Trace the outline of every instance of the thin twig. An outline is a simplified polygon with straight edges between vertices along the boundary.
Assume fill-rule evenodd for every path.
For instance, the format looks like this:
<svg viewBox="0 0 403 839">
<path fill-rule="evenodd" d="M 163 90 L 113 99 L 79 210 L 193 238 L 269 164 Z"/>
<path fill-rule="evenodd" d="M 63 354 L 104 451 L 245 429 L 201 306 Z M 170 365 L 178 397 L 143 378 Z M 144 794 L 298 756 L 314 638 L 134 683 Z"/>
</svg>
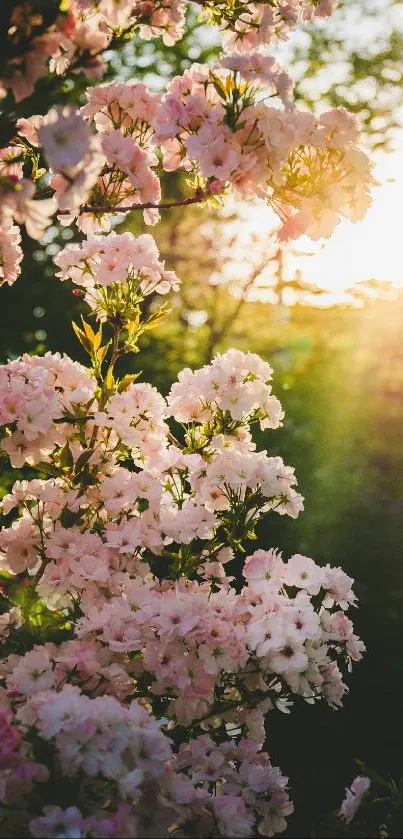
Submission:
<svg viewBox="0 0 403 839">
<path fill-rule="evenodd" d="M 253 286 L 256 281 L 260 276 L 270 260 L 265 258 L 254 270 L 242 289 L 242 294 L 234 308 L 227 316 L 219 328 L 214 328 L 214 324 L 212 325 L 209 339 L 206 346 L 205 359 L 208 364 L 211 361 L 216 347 L 223 337 L 229 330 L 238 317 L 242 308 L 247 301 L 247 294 Z"/>
<path fill-rule="evenodd" d="M 127 206 L 108 207 L 104 206 L 82 205 L 79 210 L 79 214 L 84 213 L 102 214 L 104 213 L 129 212 L 133 210 L 145 210 L 149 209 L 168 210 L 174 207 L 188 206 L 200 203 L 206 200 L 209 194 L 199 191 L 192 197 L 178 201 L 164 202 L 160 204 L 149 202 Z M 58 211 L 60 215 L 72 213 L 68 210 L 63 211 Z"/>
</svg>

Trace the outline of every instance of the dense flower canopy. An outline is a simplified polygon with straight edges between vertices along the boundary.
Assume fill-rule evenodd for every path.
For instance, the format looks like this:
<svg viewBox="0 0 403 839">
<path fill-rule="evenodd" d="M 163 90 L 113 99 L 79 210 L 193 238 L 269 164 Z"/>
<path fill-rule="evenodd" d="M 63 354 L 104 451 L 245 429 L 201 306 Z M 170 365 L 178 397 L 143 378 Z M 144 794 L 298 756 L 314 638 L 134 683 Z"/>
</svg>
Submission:
<svg viewBox="0 0 403 839">
<path fill-rule="evenodd" d="M 57 211 L 63 225 L 77 224 L 84 233 L 106 232 L 121 213 L 140 208 L 148 225 L 159 220 L 159 207 L 167 207 L 160 190 L 163 172 L 187 172 L 190 194 L 185 203 L 218 204 L 231 192 L 243 200 L 265 199 L 283 222 L 278 234 L 284 241 L 305 232 L 314 238 L 329 236 L 342 216 L 358 221 L 369 207 L 372 178 L 369 160 L 359 146 L 360 130 L 357 119 L 340 106 L 316 118 L 292 105 L 292 81 L 265 50 L 272 39 L 285 37 L 298 20 L 331 14 L 334 2 L 295 0 L 291 3 L 201 2 L 202 18 L 220 27 L 224 52 L 215 67 L 195 65 L 168 85 L 166 92 L 156 95 L 144 83 L 126 82 L 99 84 L 87 90 L 87 103 L 80 109 L 75 106 L 54 107 L 46 114 L 18 119 L 10 144 L 1 150 L 0 217 L 1 278 L 11 285 L 18 275 L 21 253 L 17 224 L 25 224 L 29 236 L 40 239 Z M 145 38 L 162 36 L 171 44 L 183 34 L 186 3 L 167 0 L 129 4 L 102 0 L 94 4 L 72 0 L 46 32 L 30 41 L 31 51 L 20 64 L 17 58 L 5 83 L 17 101 L 31 93 L 37 76 L 47 71 L 46 54 L 50 53 L 50 69 L 60 74 L 81 66 L 102 78 L 102 54 L 117 31 L 127 31 Z M 12 33 L 23 25 L 19 20 L 11 29 Z"/>
<path fill-rule="evenodd" d="M 10 607 L 0 619 L 4 656 L 0 669 L 4 685 L 1 696 L 4 733 L 2 744 L 3 799 L 9 804 L 24 801 L 24 809 L 15 813 L 15 831 L 58 836 L 56 825 L 65 824 L 65 835 L 98 836 L 150 835 L 149 796 L 154 794 L 153 825 L 168 836 L 175 824 L 211 836 L 272 835 L 283 830 L 292 808 L 286 789 L 286 781 L 261 750 L 266 712 L 288 711 L 295 700 L 322 701 L 337 709 L 345 692 L 343 665 L 360 659 L 364 648 L 345 612 L 355 603 L 351 580 L 341 569 L 321 568 L 310 558 L 296 554 L 286 562 L 277 550 L 259 550 L 244 557 L 243 588 L 234 587 L 230 570 L 234 552 L 245 551 L 259 518 L 272 512 L 296 517 L 303 507 L 293 470 L 279 458 L 256 450 L 250 429 L 255 423 L 266 429 L 279 427 L 284 414 L 270 387 L 271 367 L 254 354 L 231 350 L 198 371 L 183 370 L 166 400 L 149 383 L 114 379 L 112 358 L 104 376 L 102 334 L 85 323 L 75 331 L 93 361 L 89 369 L 60 355 L 26 356 L 0 367 L 2 448 L 16 468 L 28 463 L 49 477 L 18 481 L 1 504 L 11 523 L 0 532 L 0 561 Z M 104 238 L 106 259 L 110 242 L 116 267 L 104 280 L 99 235 L 88 240 L 89 251 L 69 244 L 57 259 L 63 275 L 85 283 L 89 302 L 100 321 L 122 322 L 126 328 L 115 327 L 114 356 L 131 348 L 128 320 L 151 284 L 160 283 L 164 270 L 152 237 L 109 234 Z M 68 808 L 48 788 L 55 772 L 68 780 Z M 85 779 L 97 778 L 99 805 L 91 804 Z M 32 639 L 26 652 L 14 640 L 27 630 Z M 170 432 L 170 417 L 182 427 L 181 442 Z M 181 730 L 192 732 L 182 743 Z M 113 799 L 113 812 L 105 804 Z"/>
<path fill-rule="evenodd" d="M 7 76 L 0 80 L 4 93 L 10 88 L 17 102 L 30 95 L 38 78 L 47 73 L 48 68 L 60 76 L 70 68 L 85 68 L 87 75 L 101 78 L 105 70 L 102 54 L 116 37 L 137 35 L 145 40 L 161 37 L 169 47 L 184 36 L 188 0 L 135 0 L 129 4 L 124 0 L 63 0 L 55 16 L 48 27 L 45 15 L 35 9 L 35 4 L 17 4 L 10 17 L 9 35 L 16 53 Z M 330 16 L 338 0 L 295 0 L 275 2 L 240 0 L 195 0 L 201 11 L 201 19 L 220 28 L 225 49 L 249 52 L 251 48 L 268 45 L 274 38 L 284 38 L 298 21 Z M 30 36 L 29 49 L 19 50 L 19 44 L 24 36 Z"/>
<path fill-rule="evenodd" d="M 206 835 L 252 835 L 254 826 L 269 837 L 285 827 L 284 817 L 292 810 L 285 788 L 286 782 L 260 749 L 267 710 L 286 709 L 297 698 L 339 706 L 346 689 L 339 664 L 360 659 L 363 648 L 345 611 L 355 602 L 350 579 L 341 569 L 319 568 L 312 559 L 296 554 L 286 562 L 276 550 L 259 550 L 244 559 L 244 586 L 238 593 L 227 571 L 234 554 L 252 534 L 259 517 L 272 511 L 296 517 L 302 507 L 293 472 L 281 459 L 255 450 L 249 426 L 278 427 L 282 417 L 280 405 L 270 391 L 271 368 L 256 356 L 232 350 L 195 373 L 185 369 L 165 401 L 148 383 L 116 382 L 113 388 L 98 385 L 93 371 L 60 356 L 26 357 L 1 367 L 2 445 L 15 467 L 27 462 L 51 477 L 17 482 L 3 501 L 3 512 L 13 519 L 0 533 L 1 565 L 9 580 L 7 592 L 16 603 L 1 619 L 4 646 L 28 624 L 33 631 L 37 621 L 66 639 L 35 644 L 25 653 L 10 652 L 2 661 L 4 730 L 2 766 L 5 802 L 26 801 L 27 807 L 16 821 L 19 827 L 39 808 L 28 829 L 35 837 L 45 827 L 51 837 L 53 819 L 72 820 L 82 835 L 103 835 L 104 811 L 90 812 L 82 776 L 97 777 L 102 797 L 122 801 L 109 819 L 108 836 L 147 835 L 148 794 L 157 790 L 156 825 L 191 824 Z M 46 797 L 50 766 L 36 759 L 42 739 L 50 745 L 53 766 L 71 783 L 70 804 L 81 803 L 61 813 Z M 193 739 L 176 753 L 171 750 L 177 727 L 190 727 Z M 169 432 L 170 415 L 183 424 L 183 443 L 178 443 Z M 84 335 L 96 355 L 103 347 L 87 325 Z M 233 833 L 233 812 L 239 818 L 239 832 Z"/>
<path fill-rule="evenodd" d="M 316 117 L 292 107 L 290 79 L 263 50 L 273 38 L 284 37 L 296 21 L 332 13 L 333 0 L 278 2 L 199 2 L 203 18 L 221 29 L 224 53 L 215 67 L 193 65 L 158 95 L 139 82 L 113 82 L 89 88 L 83 107 L 63 106 L 19 119 L 9 145 L 0 152 L 0 269 L 3 282 L 15 282 L 22 256 L 19 226 L 39 240 L 57 212 L 62 225 L 77 225 L 81 239 L 64 247 L 56 256 L 57 276 L 81 294 L 95 323 L 72 324 L 89 358 L 87 367 L 61 354 L 25 355 L 0 367 L 0 449 L 13 468 L 30 470 L 1 501 L 6 523 L 0 534 L 0 569 L 2 584 L 0 691 L 0 794 L 9 835 L 58 837 L 193 836 L 272 836 L 283 831 L 293 809 L 286 779 L 264 750 L 266 715 L 289 711 L 297 700 L 339 708 L 346 690 L 345 674 L 365 650 L 346 612 L 356 604 L 352 579 L 339 568 L 321 567 L 299 552 L 286 559 L 273 547 L 252 551 L 258 520 L 273 513 L 297 517 L 304 507 L 293 470 L 274 454 L 256 449 L 253 426 L 264 432 L 281 427 L 284 413 L 271 387 L 272 368 L 255 354 L 231 349 L 198 370 L 183 369 L 167 396 L 132 374 L 119 379 L 115 362 L 138 348 L 139 339 L 163 314 L 162 298 L 178 288 L 179 278 L 165 267 L 153 237 L 112 230 L 121 213 L 140 208 L 148 225 L 157 223 L 162 200 L 162 173 L 182 170 L 188 174 L 191 195 L 181 203 L 216 203 L 231 192 L 243 199 L 264 198 L 281 217 L 280 238 L 329 235 L 341 216 L 360 219 L 368 204 L 372 180 L 368 158 L 360 149 L 357 120 L 340 107 Z M 186 2 L 171 0 L 138 3 L 70 0 L 45 30 L 19 7 L 13 17 L 10 38 L 29 25 L 33 33 L 22 62 L 17 54 L 3 86 L 17 101 L 30 96 L 36 80 L 49 69 L 58 75 L 79 67 L 100 78 L 103 71 L 102 53 L 120 30 L 172 43 L 184 33 Z M 242 580 L 233 576 L 235 557 L 242 557 Z"/>
</svg>

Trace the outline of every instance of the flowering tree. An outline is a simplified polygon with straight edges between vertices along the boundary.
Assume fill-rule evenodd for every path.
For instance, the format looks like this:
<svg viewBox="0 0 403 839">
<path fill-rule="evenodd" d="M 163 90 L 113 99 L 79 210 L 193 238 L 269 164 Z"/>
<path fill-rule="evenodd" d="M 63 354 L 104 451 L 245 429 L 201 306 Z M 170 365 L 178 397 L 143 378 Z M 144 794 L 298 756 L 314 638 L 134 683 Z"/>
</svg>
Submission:
<svg viewBox="0 0 403 839">
<path fill-rule="evenodd" d="M 231 191 L 244 198 L 264 197 L 281 217 L 280 237 L 329 235 L 341 215 L 358 219 L 367 206 L 371 176 L 367 158 L 359 148 L 357 121 L 340 108 L 316 118 L 290 107 L 290 80 L 262 49 L 299 19 L 330 13 L 333 2 L 253 3 L 204 1 L 201 13 L 222 30 L 225 53 L 216 67 L 193 66 L 158 96 L 139 83 L 113 83 L 90 88 L 82 110 L 69 106 L 19 119 L 1 155 L 1 271 L 5 283 L 15 281 L 21 260 L 19 224 L 39 239 L 57 211 L 62 224 L 75 224 L 87 237 L 62 249 L 55 259 L 59 277 L 85 299 L 92 321 L 72 325 L 89 358 L 87 368 L 61 355 L 25 356 L 0 367 L 0 446 L 14 468 L 28 468 L 28 480 L 17 481 L 2 503 L 7 522 L 0 535 L 2 590 L 1 728 L 0 761 L 3 824 L 7 835 L 60 837 L 191 836 L 272 836 L 283 831 L 292 808 L 285 778 L 263 750 L 265 714 L 289 710 L 295 700 L 340 707 L 346 688 L 342 673 L 365 649 L 345 612 L 355 603 L 351 580 L 341 569 L 323 568 L 298 553 L 286 561 L 274 548 L 249 552 L 259 518 L 274 513 L 296 517 L 303 508 L 293 471 L 280 458 L 255 449 L 251 428 L 279 428 L 284 412 L 270 388 L 271 367 L 254 354 L 231 350 L 197 371 L 183 370 L 166 398 L 131 374 L 119 378 L 119 359 L 138 350 L 142 334 L 155 326 L 164 313 L 163 296 L 178 287 L 178 277 L 164 266 L 151 235 L 117 234 L 111 227 L 122 211 L 143 210 L 145 223 L 154 224 L 171 203 L 161 198 L 161 172 L 185 170 L 191 194 L 180 203 L 216 205 Z M 55 15 L 35 17 L 35 3 L 14 8 L 9 34 L 14 54 L 4 85 L 18 99 L 29 96 L 48 59 L 52 73 L 64 73 L 82 66 L 96 75 L 102 72 L 102 53 L 114 37 L 136 34 L 173 41 L 182 35 L 186 3 L 176 0 L 133 3 L 83 2 L 63 2 Z M 230 575 L 233 555 L 244 555 L 243 582 Z"/>
<path fill-rule="evenodd" d="M 277 8 L 268 3 L 211 3 L 205 0 L 202 11 L 222 27 L 224 47 L 231 50 L 212 68 L 197 65 L 172 81 L 164 95 L 152 94 L 144 84 L 123 83 L 100 85 L 88 90 L 87 103 L 79 112 L 75 107 L 53 108 L 47 115 L 18 119 L 11 144 L 2 150 L 0 238 L 3 280 L 11 284 L 18 274 L 21 255 L 18 230 L 12 221 L 25 224 L 28 235 L 40 239 L 57 209 L 63 225 L 76 221 L 83 233 L 107 232 L 116 213 L 142 209 L 147 223 L 157 223 L 160 209 L 168 209 L 172 204 L 161 200 L 160 173 L 179 170 L 187 172 L 191 193 L 184 204 L 218 203 L 231 191 L 243 199 L 264 198 L 283 220 L 279 235 L 284 240 L 306 232 L 314 237 L 329 235 L 341 216 L 360 219 L 368 206 L 372 179 L 368 158 L 358 147 L 359 125 L 342 107 L 323 114 L 319 119 L 290 107 L 291 80 L 262 49 L 274 36 L 284 35 L 300 14 L 307 17 L 330 12 L 331 3 L 298 2 Z M 151 37 L 161 32 L 170 40 L 180 37 L 185 2 L 135 3 L 135 13 L 127 20 L 128 4 L 97 3 L 95 10 L 88 2 L 67 4 L 71 10 L 41 35 L 31 39 L 23 60 L 12 59 L 9 77 L 3 81 L 19 100 L 30 93 L 33 81 L 44 68 L 43 59 L 50 53 L 50 68 L 60 73 L 90 60 L 91 72 L 102 72 L 101 55 L 114 31 L 138 29 L 141 36 Z M 12 39 L 19 31 L 17 22 L 10 29 Z M 42 62 L 30 65 L 39 53 Z"/>
</svg>

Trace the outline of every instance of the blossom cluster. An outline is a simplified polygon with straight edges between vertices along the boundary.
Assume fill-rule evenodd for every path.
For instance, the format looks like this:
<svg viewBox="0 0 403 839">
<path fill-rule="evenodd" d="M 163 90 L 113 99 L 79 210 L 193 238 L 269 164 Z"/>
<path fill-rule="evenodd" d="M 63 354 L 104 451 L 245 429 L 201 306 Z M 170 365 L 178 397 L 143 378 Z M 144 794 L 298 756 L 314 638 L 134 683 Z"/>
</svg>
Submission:
<svg viewBox="0 0 403 839">
<path fill-rule="evenodd" d="M 156 148 L 162 153 L 164 171 L 182 170 L 188 172 L 203 197 L 224 194 L 231 188 L 240 199 L 265 198 L 283 220 L 282 237 L 292 237 L 306 231 L 312 237 L 329 236 L 342 214 L 354 220 L 361 218 L 369 203 L 368 189 L 372 181 L 368 158 L 358 147 L 359 127 L 357 120 L 342 108 L 334 109 L 315 119 L 310 113 L 267 105 L 258 95 L 260 77 L 273 95 L 288 100 L 291 81 L 267 56 L 248 56 L 247 62 L 236 54 L 223 61 L 224 66 L 212 68 L 196 65 L 172 81 L 163 97 L 149 94 L 144 85 L 110 83 L 88 91 L 88 105 L 83 107 L 82 116 L 92 121 L 100 135 L 108 176 L 101 176 L 93 196 L 89 198 L 90 206 L 110 209 L 146 203 L 158 204 L 160 200 L 159 180 L 153 169 L 157 164 Z M 87 230 L 103 221 L 101 211 L 78 221 Z M 155 209 L 147 218 L 153 223 L 158 217 Z"/>
<path fill-rule="evenodd" d="M 216 356 L 212 363 L 196 371 L 187 368 L 180 372 L 177 382 L 172 387 L 167 400 L 173 416 L 180 422 L 199 422 L 208 423 L 219 416 L 223 418 L 227 415 L 234 421 L 240 421 L 244 416 L 250 422 L 259 420 L 261 429 L 278 428 L 284 415 L 278 400 L 271 392 L 269 382 L 272 376 L 272 370 L 269 364 L 252 353 L 245 353 L 232 349 L 221 355 Z M 214 428 L 217 433 L 222 426 Z"/>
<path fill-rule="evenodd" d="M 205 8 L 204 18 L 208 21 L 219 25 L 222 34 L 224 47 L 228 50 L 235 50 L 241 52 L 247 52 L 258 47 L 270 44 L 274 38 L 285 39 L 299 21 L 309 21 L 315 18 L 326 18 L 332 14 L 337 5 L 337 0 L 292 0 L 288 2 L 253 2 L 249 0 L 238 0 L 230 4 L 224 0 L 208 0 L 202 4 Z"/>
<path fill-rule="evenodd" d="M 63 446 L 69 435 L 68 426 L 62 422 L 56 423 L 70 412 L 80 412 L 80 406 L 85 406 L 94 396 L 95 384 L 84 367 L 64 356 L 47 354 L 44 358 L 27 356 L 0 367 L 0 424 L 3 430 L 1 447 L 8 455 L 14 468 L 21 466 L 26 462 L 34 464 L 43 459 L 47 460 L 56 445 Z"/>
<path fill-rule="evenodd" d="M 62 76 L 70 68 L 75 71 L 83 69 L 88 77 L 100 79 L 107 68 L 102 55 L 114 39 L 118 39 L 124 33 L 138 34 L 145 39 L 161 36 L 166 44 L 171 45 L 184 34 L 185 4 L 179 0 L 137 0 L 129 4 L 123 0 L 67 0 L 59 3 L 60 9 L 48 27 L 42 11 L 35 8 L 35 2 L 17 4 L 11 13 L 9 35 L 10 43 L 15 52 L 7 72 L 0 80 L 0 94 L 3 98 L 10 89 L 17 103 L 34 93 L 35 82 L 50 71 Z M 19 53 L 19 44 L 23 39 L 24 51 Z"/>
<path fill-rule="evenodd" d="M 291 80 L 261 49 L 275 37 L 284 37 L 297 20 L 331 14 L 334 0 L 293 0 L 287 3 L 202 0 L 201 17 L 220 28 L 227 51 L 214 68 L 194 65 L 158 95 L 137 82 L 101 84 L 91 89 L 81 110 L 65 105 L 17 121 L 15 136 L 0 153 L 0 281 L 14 282 L 22 259 L 18 224 L 39 240 L 57 210 L 62 224 L 76 223 L 87 238 L 62 249 L 55 258 L 59 279 L 73 283 L 97 322 L 97 332 L 84 320 L 73 328 L 90 361 L 87 367 L 59 354 L 20 357 L 0 366 L 0 450 L 14 468 L 28 469 L 3 498 L 0 540 L 0 830 L 11 835 L 103 839 L 181 835 L 210 837 L 273 836 L 284 831 L 292 808 L 286 779 L 264 751 L 266 713 L 288 712 L 295 701 L 322 702 L 337 710 L 347 689 L 345 674 L 365 651 L 347 612 L 356 605 L 352 579 L 339 568 L 323 567 L 298 552 L 286 560 L 277 549 L 250 549 L 260 519 L 274 512 L 296 518 L 304 507 L 293 469 L 269 451 L 257 451 L 252 427 L 265 431 L 281 427 L 284 413 L 271 388 L 272 367 L 254 354 L 230 349 L 199 370 L 182 370 L 166 398 L 136 374 L 117 377 L 116 361 L 137 349 L 140 337 L 162 316 L 159 298 L 178 288 L 178 277 L 166 269 L 152 236 L 110 232 L 116 214 L 137 206 L 151 225 L 159 218 L 163 172 L 186 171 L 193 193 L 186 203 L 222 200 L 231 190 L 242 199 L 265 198 L 283 220 L 280 237 L 329 235 L 341 216 L 356 219 L 366 210 L 372 181 L 368 160 L 358 147 L 359 126 L 342 108 L 315 117 L 290 107 Z M 99 78 L 103 71 L 102 52 L 119 37 L 137 31 L 144 39 L 162 35 L 168 45 L 182 36 L 187 5 L 183 0 L 66 0 L 50 24 L 28 3 L 15 8 L 9 27 L 16 51 L 3 85 L 18 101 L 28 96 L 48 65 L 57 74 L 82 68 Z M 357 786 L 343 814 L 348 817 L 362 792 Z M 28 47 L 22 61 L 17 48 L 22 34 Z"/>
<path fill-rule="evenodd" d="M 335 108 L 315 118 L 312 114 L 290 107 L 291 80 L 266 53 L 234 53 L 224 56 L 215 67 L 196 65 L 173 79 L 164 94 L 153 93 L 142 83 L 124 82 L 101 84 L 87 91 L 87 102 L 80 111 L 71 106 L 54 108 L 45 116 L 38 115 L 17 121 L 18 133 L 9 147 L 3 150 L 2 166 L 0 232 L 14 221 L 26 224 L 28 234 L 40 239 L 57 207 L 61 224 L 68 225 L 75 221 L 84 233 L 108 232 L 115 214 L 139 207 L 147 224 L 158 222 L 163 172 L 186 171 L 193 193 L 189 203 L 223 201 L 230 191 L 242 200 L 265 199 L 282 221 L 278 236 L 285 241 L 306 233 L 313 238 L 330 235 L 342 216 L 354 221 L 362 218 L 370 203 L 370 188 L 373 183 L 370 162 L 359 146 L 359 122 L 343 108 Z M 53 197 L 32 199 L 36 194 L 34 182 L 24 176 L 21 161 L 30 158 L 37 173 L 44 162 L 50 170 Z M 16 246 L 3 260 L 4 279 L 11 283 L 19 270 Z"/>
<path fill-rule="evenodd" d="M 238 596 L 232 590 L 219 561 L 202 563 L 198 573 L 219 583 L 208 582 L 164 585 L 162 591 L 146 576 L 139 586 L 120 578 L 121 593 L 99 606 L 90 605 L 78 625 L 78 636 L 88 642 L 95 639 L 115 653 L 129 649 L 135 653 L 141 651 L 141 656 L 133 666 L 132 673 L 139 685 L 146 685 L 159 699 L 168 717 L 185 726 L 209 719 L 211 725 L 223 720 L 259 742 L 264 738 L 264 715 L 270 709 L 288 707 L 298 695 L 310 703 L 322 699 L 332 707 L 339 706 L 346 688 L 336 659 L 360 660 L 363 646 L 354 634 L 351 622 L 339 605 L 351 580 L 339 569 L 320 569 L 308 558 L 296 555 L 284 564 L 276 551 L 258 551 L 246 560 L 244 572 L 248 583 Z M 320 606 L 315 610 L 310 593 L 313 589 L 318 594 Z M 331 612 L 322 605 L 331 599 L 338 608 Z"/>
<path fill-rule="evenodd" d="M 70 818 L 83 835 L 93 835 L 102 816 L 86 800 L 85 783 L 76 781 L 66 810 L 36 791 L 36 785 L 45 784 L 47 768 L 36 761 L 31 734 L 50 743 L 61 774 L 71 779 L 79 772 L 102 777 L 102 793 L 109 801 L 111 783 L 121 804 L 110 818 L 107 835 L 120 836 L 130 823 L 134 835 L 143 835 L 142 808 L 146 808 L 150 786 L 157 787 L 162 810 L 155 811 L 159 826 L 172 826 L 172 799 L 176 819 L 201 823 L 207 835 L 251 835 L 256 826 L 266 836 L 285 828 L 284 816 L 292 812 L 284 781 L 259 749 L 264 737 L 264 715 L 270 708 L 286 710 L 298 696 L 311 703 L 320 699 L 337 708 L 346 689 L 340 666 L 360 658 L 363 648 L 345 611 L 355 602 L 350 578 L 339 569 L 321 568 L 310 559 L 296 554 L 286 563 L 277 551 L 257 551 L 244 561 L 245 587 L 237 593 L 226 568 L 261 516 L 272 510 L 296 516 L 302 506 L 292 470 L 279 459 L 255 450 L 250 428 L 257 421 L 263 428 L 278 427 L 283 416 L 279 402 L 270 392 L 271 367 L 253 354 L 230 350 L 199 371 L 184 370 L 166 400 L 149 384 L 130 381 L 105 390 L 94 367 L 92 371 L 61 356 L 24 357 L 1 367 L 2 447 L 17 467 L 28 461 L 50 477 L 18 482 L 3 500 L 3 513 L 13 519 L 0 533 L 1 567 L 10 580 L 23 578 L 22 590 L 32 594 L 17 597 L 2 623 L 5 720 L 10 729 L 12 767 L 24 760 L 18 774 L 5 761 L 5 803 L 21 796 L 36 798 L 31 834 L 54 836 L 54 822 Z M 111 288 L 128 279 L 118 266 L 109 284 L 99 257 L 100 239 L 112 248 L 124 239 L 127 273 L 158 270 L 158 253 L 149 238 L 111 235 L 62 252 L 59 263 L 76 283 L 88 275 L 93 288 Z M 11 631 L 42 618 L 68 639 L 34 646 L 24 654 L 6 653 Z M 176 753 L 167 738 L 180 726 L 191 726 L 197 736 Z M 139 715 L 150 725 L 150 743 L 146 748 L 136 728 Z M 169 433 L 170 416 L 183 426 L 182 444 Z M 29 726 L 31 748 L 20 745 Z M 213 736 L 224 729 L 228 733 L 223 744 Z M 87 328 L 85 334 L 97 346 L 96 335 Z M 235 812 L 240 834 L 232 831 Z"/>
<path fill-rule="evenodd" d="M 133 309 L 144 297 L 153 294 L 164 295 L 179 288 L 179 280 L 174 272 L 166 270 L 164 265 L 159 259 L 159 254 L 154 240 L 150 235 L 144 234 L 135 239 L 130 233 L 118 234 L 112 232 L 105 236 L 90 235 L 81 245 L 73 244 L 66 246 L 55 258 L 55 263 L 61 270 L 56 274 L 63 280 L 68 279 L 85 290 L 85 301 L 100 319 L 120 317 L 124 320 L 128 320 Z"/>
<path fill-rule="evenodd" d="M 0 285 L 5 283 L 12 285 L 19 275 L 23 256 L 20 230 L 17 225 L 24 224 L 28 235 L 37 240 L 41 239 L 57 208 L 57 203 L 54 197 L 34 200 L 36 196 L 36 185 L 28 178 L 24 177 L 23 170 L 23 161 L 27 151 L 22 134 L 10 145 L 0 149 Z M 29 120 L 21 120 L 21 127 L 27 123 L 29 127 L 27 133 L 32 135 L 33 128 Z"/>
<path fill-rule="evenodd" d="M 17 481 L 1 503 L 8 522 L 0 533 L 0 565 L 7 608 L 0 622 L 2 649 L 0 704 L 4 732 L 0 771 L 3 803 L 9 806 L 24 800 L 25 807 L 15 815 L 18 835 L 43 835 L 118 836 L 170 835 L 174 825 L 186 825 L 184 835 L 231 836 L 273 835 L 284 830 L 292 809 L 284 778 L 261 749 L 265 736 L 265 713 L 289 710 L 294 701 L 323 702 L 337 709 L 347 688 L 342 671 L 361 658 L 364 647 L 345 612 L 356 603 L 351 580 L 341 569 L 323 568 L 299 553 L 285 561 L 277 550 L 245 551 L 260 517 L 274 511 L 296 517 L 302 508 L 302 497 L 296 492 L 294 472 L 280 458 L 256 451 L 250 428 L 257 422 L 263 429 L 279 427 L 284 413 L 270 386 L 272 369 L 255 354 L 230 350 L 199 371 L 183 370 L 166 400 L 147 382 L 114 381 L 110 365 L 104 378 L 97 356 L 103 338 L 83 322 L 83 332 L 93 364 L 90 369 L 57 355 L 20 358 L 1 367 L 1 448 L 18 468 L 26 462 L 47 476 Z M 111 235 L 66 248 L 58 260 L 63 274 L 91 289 L 111 289 L 135 274 L 140 294 L 143 273 L 164 272 L 151 238 Z M 126 262 L 104 271 L 100 242 L 113 254 L 118 241 Z M 229 570 L 238 552 L 243 552 L 243 588 L 235 588 Z M 63 796 L 48 791 L 49 772 L 63 779 Z M 29 629 L 33 640 L 23 651 L 14 640 Z M 180 441 L 170 431 L 171 417 L 182 429 Z M 116 317 L 105 309 L 104 320 L 116 324 Z M 42 627 L 43 642 L 36 639 L 35 628 Z M 150 826 L 150 795 L 154 802 Z M 96 778 L 96 800 L 91 791 Z"/>
<path fill-rule="evenodd" d="M 70 67 L 75 71 L 84 69 L 87 76 L 100 79 L 107 68 L 102 53 L 121 37 L 137 34 L 142 39 L 161 37 L 166 45 L 171 46 L 183 37 L 188 0 L 135 0 L 131 3 L 120 0 L 64 0 L 49 26 L 41 9 L 32 1 L 15 5 L 10 17 L 8 34 L 13 54 L 7 73 L 0 79 L 0 97 L 5 96 L 10 89 L 17 103 L 33 93 L 36 81 L 50 71 L 62 76 Z M 227 0 L 196 0 L 203 11 L 202 20 L 219 27 L 222 33 L 224 47 L 243 51 L 269 44 L 274 37 L 286 37 L 288 30 L 294 27 L 298 19 L 307 21 L 315 17 L 330 16 L 338 0 L 293 0 L 287 3 L 255 2 L 239 0 L 235 3 Z M 24 52 L 18 47 L 22 40 L 24 44 Z"/>
<path fill-rule="evenodd" d="M 7 800 L 23 807 L 15 812 L 9 823 L 13 828 L 35 837 L 77 836 L 82 837 L 109 837 L 169 835 L 173 828 L 185 824 L 200 835 L 251 836 L 256 825 L 263 835 L 271 836 L 285 828 L 285 817 L 293 811 L 286 789 L 287 780 L 252 740 L 244 739 L 238 744 L 229 742 L 217 745 L 207 734 L 198 736 L 174 754 L 170 738 L 160 730 L 165 720 L 155 720 L 145 706 L 134 700 L 124 707 L 113 695 L 87 696 L 75 685 L 60 685 L 58 690 L 48 686 L 52 681 L 43 666 L 54 655 L 55 669 L 59 681 L 75 656 L 72 649 L 55 653 L 40 648 L 27 654 L 11 672 L 6 682 L 14 685 L 12 703 L 5 692 L 1 702 L 1 774 Z M 49 776 L 48 769 L 35 758 L 35 752 L 45 748 L 52 754 L 54 769 L 62 775 L 74 806 L 46 805 L 46 782 Z M 91 815 L 86 815 L 85 783 L 97 783 L 97 803 Z M 39 815 L 33 818 L 26 803 L 36 799 Z M 88 657 L 79 664 L 88 671 L 91 663 Z M 113 808 L 104 806 L 112 798 Z M 27 695 L 28 684 L 32 687 L 31 696 Z"/>
<path fill-rule="evenodd" d="M 20 264 L 23 258 L 23 254 L 21 246 L 21 237 L 19 227 L 13 224 L 11 217 L 4 217 L 0 232 L 0 285 L 4 283 L 12 285 L 20 274 Z"/>
</svg>

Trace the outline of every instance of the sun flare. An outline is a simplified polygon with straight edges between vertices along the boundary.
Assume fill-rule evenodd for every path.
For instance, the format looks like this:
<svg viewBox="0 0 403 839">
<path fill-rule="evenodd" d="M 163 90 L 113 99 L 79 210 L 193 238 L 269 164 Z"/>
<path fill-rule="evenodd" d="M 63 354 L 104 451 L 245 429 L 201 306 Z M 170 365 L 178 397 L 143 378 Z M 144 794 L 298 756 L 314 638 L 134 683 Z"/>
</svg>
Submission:
<svg viewBox="0 0 403 839">
<path fill-rule="evenodd" d="M 398 288 L 403 285 L 402 230 L 403 156 L 401 150 L 378 156 L 374 172 L 377 184 L 373 189 L 373 202 L 364 220 L 355 223 L 345 220 L 341 221 L 330 239 L 314 242 L 304 235 L 286 251 L 285 272 L 290 279 L 298 270 L 304 279 L 314 283 L 330 293 L 322 301 L 330 304 L 344 299 L 344 292 L 355 283 L 371 279 L 390 282 Z M 249 223 L 255 232 L 267 235 L 273 224 L 273 216 L 266 207 L 256 207 L 248 210 Z"/>
</svg>

